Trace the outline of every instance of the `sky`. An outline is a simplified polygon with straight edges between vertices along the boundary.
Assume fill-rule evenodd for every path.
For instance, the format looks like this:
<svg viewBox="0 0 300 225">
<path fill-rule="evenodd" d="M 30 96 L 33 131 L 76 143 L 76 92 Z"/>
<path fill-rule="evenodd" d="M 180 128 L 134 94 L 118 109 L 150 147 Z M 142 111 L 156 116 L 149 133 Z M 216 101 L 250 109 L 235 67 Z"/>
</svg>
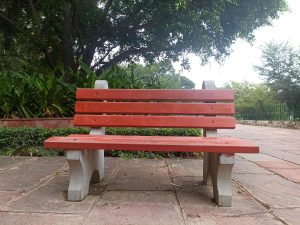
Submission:
<svg viewBox="0 0 300 225">
<path fill-rule="evenodd" d="M 266 26 L 260 28 L 254 32 L 255 37 L 255 41 L 251 44 L 243 40 L 239 39 L 236 42 L 232 47 L 232 52 L 223 63 L 222 66 L 213 60 L 211 60 L 206 66 L 201 66 L 199 58 L 193 55 L 189 56 L 191 67 L 190 71 L 181 71 L 179 62 L 174 64 L 175 69 L 185 76 L 192 80 L 196 84 L 196 88 L 201 88 L 203 80 L 215 80 L 217 86 L 221 86 L 225 83 L 231 81 L 239 81 L 237 82 L 247 81 L 255 83 L 259 83 L 263 82 L 258 73 L 252 67 L 260 63 L 261 51 L 261 47 L 267 42 L 272 41 L 288 41 L 296 47 L 300 46 L 300 31 L 299 27 L 300 19 L 300 0 L 287 0 L 290 10 L 291 11 L 283 13 L 277 20 L 274 20 L 272 26 Z"/>
</svg>

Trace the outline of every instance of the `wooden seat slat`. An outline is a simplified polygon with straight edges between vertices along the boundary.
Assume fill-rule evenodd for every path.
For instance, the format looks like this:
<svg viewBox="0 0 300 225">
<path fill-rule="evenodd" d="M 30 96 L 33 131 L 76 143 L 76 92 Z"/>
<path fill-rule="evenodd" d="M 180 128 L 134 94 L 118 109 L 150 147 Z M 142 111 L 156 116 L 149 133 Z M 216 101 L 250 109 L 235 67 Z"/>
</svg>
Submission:
<svg viewBox="0 0 300 225">
<path fill-rule="evenodd" d="M 101 113 L 109 113 L 132 114 L 191 114 L 214 115 L 234 115 L 234 103 L 188 103 L 154 102 L 82 102 L 80 101 L 76 102 L 75 111 L 77 113 Z"/>
<path fill-rule="evenodd" d="M 77 100 L 95 100 L 93 101 L 102 100 L 133 100 L 138 101 L 142 100 L 147 101 L 155 100 L 157 101 L 161 100 L 170 101 L 232 101 L 234 100 L 234 94 L 233 90 L 190 90 L 158 89 L 100 89 L 78 88 L 76 92 L 76 96 Z"/>
<path fill-rule="evenodd" d="M 198 128 L 215 129 L 219 128 L 227 129 L 231 129 L 235 128 L 235 117 L 220 117 L 198 116 L 157 116 L 135 115 L 84 115 L 76 114 L 74 117 L 74 125 L 77 126 L 102 127 L 153 127 L 160 128 L 164 127 L 169 128 Z"/>
<path fill-rule="evenodd" d="M 254 144 L 248 141 L 235 138 L 221 137 L 181 137 L 159 136 L 125 136 L 105 135 L 101 136 L 93 135 L 71 135 L 67 137 L 51 137 L 45 141 L 45 148 L 72 149 L 85 149 L 94 150 L 98 149 L 115 150 L 150 151 L 169 151 L 192 152 L 208 152 L 231 153 L 258 153 L 258 147 Z"/>
</svg>

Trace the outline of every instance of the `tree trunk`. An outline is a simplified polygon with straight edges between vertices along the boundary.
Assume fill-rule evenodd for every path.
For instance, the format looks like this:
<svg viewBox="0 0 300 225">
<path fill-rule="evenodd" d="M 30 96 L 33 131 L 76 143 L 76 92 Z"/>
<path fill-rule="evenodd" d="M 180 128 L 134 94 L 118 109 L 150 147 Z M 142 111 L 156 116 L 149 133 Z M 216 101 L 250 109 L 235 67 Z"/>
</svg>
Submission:
<svg viewBox="0 0 300 225">
<path fill-rule="evenodd" d="M 74 77 L 73 73 L 77 70 L 76 69 L 74 58 L 73 48 L 72 43 L 73 43 L 72 38 L 72 26 L 73 10 L 72 5 L 70 0 L 65 0 L 64 3 L 64 16 L 63 37 L 63 54 L 65 73 L 65 81 L 69 83 L 73 83 L 74 81 Z"/>
</svg>

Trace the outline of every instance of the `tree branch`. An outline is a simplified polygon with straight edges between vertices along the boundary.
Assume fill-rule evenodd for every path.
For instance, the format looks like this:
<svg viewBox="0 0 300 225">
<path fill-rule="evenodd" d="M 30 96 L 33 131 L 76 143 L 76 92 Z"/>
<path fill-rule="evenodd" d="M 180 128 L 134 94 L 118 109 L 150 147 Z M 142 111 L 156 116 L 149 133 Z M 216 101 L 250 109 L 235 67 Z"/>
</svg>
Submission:
<svg viewBox="0 0 300 225">
<path fill-rule="evenodd" d="M 37 16 L 35 7 L 32 1 L 33 0 L 29 0 L 30 6 L 32 13 L 32 15 L 36 24 L 37 28 L 37 31 L 40 36 L 41 31 L 41 27 L 40 22 Z"/>
<path fill-rule="evenodd" d="M 99 67 L 96 71 L 97 75 L 98 74 L 111 66 L 111 65 L 116 64 L 126 59 L 131 55 L 136 54 L 146 53 L 146 52 L 150 51 L 150 47 L 145 47 L 147 48 L 132 49 L 122 52 L 118 55 L 108 62 L 99 62 L 95 63 L 95 64 L 92 68 L 94 69 L 102 64 L 104 66 Z"/>
<path fill-rule="evenodd" d="M 1 18 L 13 26 L 18 32 L 23 33 L 25 32 L 20 28 L 19 27 L 16 23 L 4 15 L 2 14 L 0 14 L 0 18 Z"/>
<path fill-rule="evenodd" d="M 72 24 L 73 24 L 76 31 L 78 35 L 79 44 L 80 50 L 81 51 L 79 55 L 84 53 L 84 46 L 83 42 L 82 33 L 79 26 L 78 25 L 78 19 L 77 8 L 76 4 L 74 0 L 71 0 L 71 2 L 73 9 L 73 13 Z"/>
<path fill-rule="evenodd" d="M 108 13 L 108 11 L 112 4 L 113 0 L 108 0 L 105 6 L 104 11 L 104 17 L 103 17 L 105 21 L 105 19 Z"/>
</svg>

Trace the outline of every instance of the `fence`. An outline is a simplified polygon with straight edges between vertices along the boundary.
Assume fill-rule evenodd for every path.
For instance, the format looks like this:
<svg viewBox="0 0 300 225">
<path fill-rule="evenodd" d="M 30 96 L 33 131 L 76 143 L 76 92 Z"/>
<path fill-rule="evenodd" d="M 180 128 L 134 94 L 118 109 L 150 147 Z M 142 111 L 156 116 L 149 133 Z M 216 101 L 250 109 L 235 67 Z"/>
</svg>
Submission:
<svg viewBox="0 0 300 225">
<path fill-rule="evenodd" d="M 276 105 L 270 105 L 269 107 L 245 108 L 241 108 L 237 107 L 236 110 L 236 118 L 240 120 L 286 120 L 284 121 L 291 120 L 299 120 L 296 115 L 300 115 L 290 111 L 285 104 L 278 104 Z"/>
</svg>

